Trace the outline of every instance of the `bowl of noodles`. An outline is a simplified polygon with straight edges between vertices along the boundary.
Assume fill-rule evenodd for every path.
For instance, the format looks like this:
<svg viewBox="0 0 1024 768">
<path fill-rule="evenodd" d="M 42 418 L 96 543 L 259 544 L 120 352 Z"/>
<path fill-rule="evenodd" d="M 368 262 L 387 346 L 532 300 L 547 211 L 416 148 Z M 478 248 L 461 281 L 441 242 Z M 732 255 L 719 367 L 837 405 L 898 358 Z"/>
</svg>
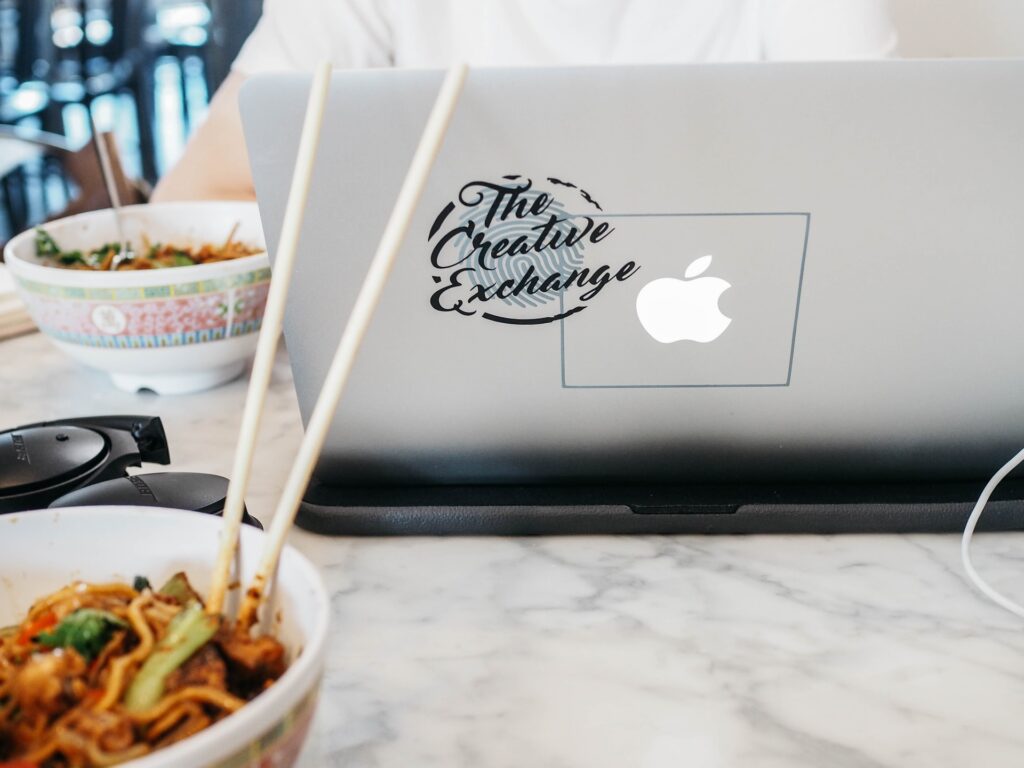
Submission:
<svg viewBox="0 0 1024 768">
<path fill-rule="evenodd" d="M 122 259 L 115 219 L 111 210 L 94 211 L 54 221 L 18 235 L 7 244 L 3 257 L 34 322 L 59 348 L 83 364 L 109 373 L 115 385 L 126 391 L 150 390 L 162 395 L 201 391 L 238 377 L 254 350 L 269 288 L 270 270 L 256 203 L 200 201 L 131 206 L 122 210 L 124 239 L 130 243 L 131 259 Z"/>
<path fill-rule="evenodd" d="M 0 516 L 0 560 L 3 564 L 0 598 L 0 765 L 22 768 L 59 768 L 125 765 L 134 768 L 239 768 L 292 765 L 300 752 L 314 712 L 325 659 L 329 604 L 319 573 L 301 554 L 287 546 L 281 559 L 269 611 L 270 625 L 243 634 L 228 619 L 208 616 L 201 603 L 216 555 L 220 519 L 197 513 L 149 508 L 93 507 L 18 513 Z M 252 576 L 265 534 L 245 525 L 241 537 L 240 579 L 244 584 Z M 235 615 L 229 599 L 225 616 Z"/>
</svg>

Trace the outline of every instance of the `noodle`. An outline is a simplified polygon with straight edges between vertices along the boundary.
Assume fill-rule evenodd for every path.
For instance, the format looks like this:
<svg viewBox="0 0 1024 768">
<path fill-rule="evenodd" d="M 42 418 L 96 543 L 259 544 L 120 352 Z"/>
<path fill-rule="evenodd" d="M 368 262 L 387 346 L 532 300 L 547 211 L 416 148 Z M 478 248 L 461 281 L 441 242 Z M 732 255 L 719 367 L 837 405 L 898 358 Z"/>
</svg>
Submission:
<svg viewBox="0 0 1024 768">
<path fill-rule="evenodd" d="M 196 703 L 190 701 L 179 704 L 161 717 L 146 731 L 147 740 L 156 741 L 165 733 L 184 719 L 195 722 L 201 717 L 205 717 L 200 708 Z"/>
<path fill-rule="evenodd" d="M 135 650 L 114 660 L 111 665 L 111 672 L 105 693 L 96 706 L 97 710 L 102 711 L 108 709 L 121 698 L 126 675 L 129 667 L 145 658 L 152 649 L 154 640 L 152 631 L 141 611 L 141 605 L 152 600 L 151 593 L 147 592 L 133 599 L 128 608 L 128 615 L 132 628 L 139 639 L 139 644 Z"/>
<path fill-rule="evenodd" d="M 140 723 L 147 723 L 160 717 L 173 707 L 183 701 L 194 701 L 203 703 L 212 704 L 227 712 L 235 711 L 244 705 L 244 701 L 232 695 L 210 687 L 198 687 L 184 689 L 168 696 L 158 705 L 152 709 L 133 716 L 133 720 Z"/>
<path fill-rule="evenodd" d="M 129 585 L 117 583 L 107 584 L 90 584 L 83 582 L 75 582 L 44 598 L 33 605 L 30 609 L 28 617 L 30 620 L 36 618 L 46 611 L 64 603 L 68 613 L 77 608 L 101 604 L 103 597 L 121 598 L 126 597 L 134 597 L 137 593 Z"/>
<path fill-rule="evenodd" d="M 73 583 L 35 602 L 20 625 L 0 630 L 0 762 L 19 760 L 46 768 L 95 768 L 125 762 L 188 737 L 236 711 L 276 680 L 283 671 L 283 647 L 270 637 L 250 637 L 238 628 L 221 626 L 218 618 L 208 616 L 182 573 L 155 593 L 145 581 L 132 585 Z"/>
</svg>

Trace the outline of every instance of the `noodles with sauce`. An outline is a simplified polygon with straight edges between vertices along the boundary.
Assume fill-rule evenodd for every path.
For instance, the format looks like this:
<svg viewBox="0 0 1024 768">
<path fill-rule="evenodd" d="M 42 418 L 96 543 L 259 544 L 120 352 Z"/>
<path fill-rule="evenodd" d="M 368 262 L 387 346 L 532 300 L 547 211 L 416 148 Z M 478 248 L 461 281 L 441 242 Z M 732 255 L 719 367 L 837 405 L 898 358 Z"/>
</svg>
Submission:
<svg viewBox="0 0 1024 768">
<path fill-rule="evenodd" d="M 59 268 L 92 271 L 127 271 L 189 266 L 227 261 L 262 252 L 262 248 L 252 246 L 233 240 L 237 224 L 223 245 L 204 244 L 198 247 L 189 247 L 158 243 L 154 244 L 145 241 L 143 252 L 136 254 L 114 267 L 115 259 L 121 247 L 118 243 L 105 243 L 89 251 L 65 250 L 58 245 L 51 235 L 41 228 L 36 229 L 35 244 L 36 256 Z"/>
<path fill-rule="evenodd" d="M 184 574 L 177 574 L 158 591 L 140 576 L 133 585 L 76 582 L 36 602 L 19 625 L 0 629 L 0 767 L 83 768 L 116 765 L 189 737 L 235 711 L 272 684 L 285 671 L 285 648 L 271 636 L 254 637 L 207 614 Z"/>
</svg>

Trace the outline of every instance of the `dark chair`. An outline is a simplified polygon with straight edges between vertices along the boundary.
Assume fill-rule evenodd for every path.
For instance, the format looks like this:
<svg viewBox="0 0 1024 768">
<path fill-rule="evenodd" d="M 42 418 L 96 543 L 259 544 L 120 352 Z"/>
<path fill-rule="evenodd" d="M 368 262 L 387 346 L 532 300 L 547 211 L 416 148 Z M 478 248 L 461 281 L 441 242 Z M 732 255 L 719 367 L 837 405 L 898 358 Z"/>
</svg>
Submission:
<svg viewBox="0 0 1024 768">
<path fill-rule="evenodd" d="M 135 134 L 138 138 L 144 178 L 154 179 L 156 174 L 152 160 L 155 150 L 152 124 L 155 118 L 151 93 L 152 81 L 142 70 L 151 64 L 147 49 L 153 46 L 144 33 L 152 14 L 152 3 L 148 0 L 108 0 L 104 3 L 94 3 L 89 0 L 7 0 L 17 15 L 15 65 L 7 80 L 16 82 L 18 90 L 42 95 L 42 103 L 34 107 L 41 129 L 56 134 L 65 134 L 65 118 L 69 105 L 80 105 L 91 111 L 94 100 L 107 96 L 128 95 L 134 103 Z M 0 106 L 0 123 L 22 124 L 29 115 L 13 108 L 17 100 L 8 97 Z M 101 38 L 90 32 L 89 22 L 95 23 L 97 11 L 109 25 L 110 35 Z M 62 43 L 54 39 L 57 27 Z"/>
</svg>

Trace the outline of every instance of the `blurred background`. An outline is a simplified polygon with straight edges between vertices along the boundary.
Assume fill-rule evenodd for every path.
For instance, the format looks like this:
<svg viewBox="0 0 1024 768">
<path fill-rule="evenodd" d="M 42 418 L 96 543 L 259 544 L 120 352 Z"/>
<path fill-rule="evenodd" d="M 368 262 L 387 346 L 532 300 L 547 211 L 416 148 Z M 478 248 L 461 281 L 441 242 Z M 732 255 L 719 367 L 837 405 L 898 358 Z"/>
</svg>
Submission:
<svg viewBox="0 0 1024 768">
<path fill-rule="evenodd" d="M 13 234 L 66 208 L 73 198 L 80 208 L 106 207 L 91 142 L 92 128 L 113 134 L 127 202 L 144 200 L 149 188 L 180 154 L 190 132 L 204 117 L 207 100 L 230 69 L 231 62 L 260 15 L 262 0 L 0 0 L 0 244 Z M 908 57 L 991 57 L 1024 56 L 1024 3 L 1020 0 L 892 0 L 892 12 L 900 37 L 900 55 Z"/>
<path fill-rule="evenodd" d="M 226 75 L 237 52 L 260 16 L 261 0 L 0 0 L 0 243 L 30 225 L 66 208 L 73 198 L 77 208 L 107 207 L 91 138 L 94 130 L 113 133 L 119 170 L 125 202 L 144 201 L 150 187 L 180 154 L 191 130 L 203 119 L 208 99 Z M 78 200 L 84 187 L 90 199 Z"/>
</svg>

